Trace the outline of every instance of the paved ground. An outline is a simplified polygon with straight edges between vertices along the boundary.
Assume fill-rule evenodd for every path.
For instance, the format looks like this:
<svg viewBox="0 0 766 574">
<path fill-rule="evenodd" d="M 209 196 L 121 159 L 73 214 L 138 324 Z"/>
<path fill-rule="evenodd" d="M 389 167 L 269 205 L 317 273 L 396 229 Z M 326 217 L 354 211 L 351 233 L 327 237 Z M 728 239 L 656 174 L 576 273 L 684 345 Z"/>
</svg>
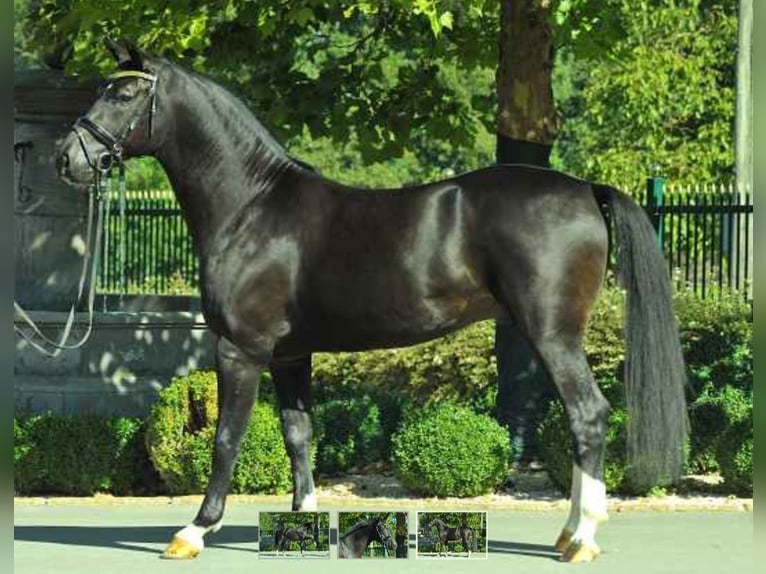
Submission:
<svg viewBox="0 0 766 574">
<path fill-rule="evenodd" d="M 162 498 L 155 503 L 127 504 L 108 504 L 76 503 L 40 505 L 16 504 L 15 512 L 14 573 L 19 574 L 78 574 L 94 572 L 154 574 L 234 573 L 256 573 L 275 566 L 276 559 L 257 561 L 257 510 L 284 510 L 284 506 L 255 505 L 237 501 L 230 503 L 224 528 L 208 540 L 209 547 L 194 561 L 180 563 L 158 559 L 159 555 L 174 530 L 189 521 L 196 511 L 196 502 L 176 502 L 170 505 Z M 540 512 L 501 510 L 490 511 L 488 519 L 489 555 L 485 563 L 476 565 L 476 574 L 572 572 L 636 574 L 686 573 L 701 574 L 749 572 L 753 570 L 753 512 L 656 512 L 626 511 L 613 513 L 610 522 L 601 528 L 599 540 L 605 552 L 595 563 L 588 565 L 562 565 L 550 547 L 566 515 L 560 510 Z M 388 571 L 406 573 L 437 572 L 446 574 L 465 572 L 465 560 L 411 560 L 365 560 L 365 570 Z M 333 545 L 330 560 L 312 560 L 311 574 L 358 573 L 358 561 L 336 560 L 336 549 Z M 306 572 L 305 559 L 279 559 L 278 573 Z M 331 528 L 337 528 L 335 506 L 321 508 L 331 511 Z M 411 536 L 411 553 L 414 558 L 414 536 Z M 415 524 L 415 514 L 411 511 L 410 524 Z"/>
</svg>

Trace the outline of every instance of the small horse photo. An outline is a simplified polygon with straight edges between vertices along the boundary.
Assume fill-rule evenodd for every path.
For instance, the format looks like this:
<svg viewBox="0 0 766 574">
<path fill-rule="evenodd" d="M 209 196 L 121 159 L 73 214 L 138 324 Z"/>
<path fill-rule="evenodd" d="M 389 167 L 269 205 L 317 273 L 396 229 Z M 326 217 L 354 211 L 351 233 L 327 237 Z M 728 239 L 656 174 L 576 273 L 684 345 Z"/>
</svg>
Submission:
<svg viewBox="0 0 766 574">
<path fill-rule="evenodd" d="M 408 516 L 406 512 L 340 512 L 339 520 L 338 558 L 408 558 Z"/>
<path fill-rule="evenodd" d="M 259 544 L 259 557 L 270 558 L 329 558 L 329 513 L 288 512 L 286 513 L 260 513 Z"/>
<path fill-rule="evenodd" d="M 440 512 L 438 513 L 418 513 L 417 552 L 417 558 L 470 558 L 487 559 L 487 512 Z"/>
</svg>

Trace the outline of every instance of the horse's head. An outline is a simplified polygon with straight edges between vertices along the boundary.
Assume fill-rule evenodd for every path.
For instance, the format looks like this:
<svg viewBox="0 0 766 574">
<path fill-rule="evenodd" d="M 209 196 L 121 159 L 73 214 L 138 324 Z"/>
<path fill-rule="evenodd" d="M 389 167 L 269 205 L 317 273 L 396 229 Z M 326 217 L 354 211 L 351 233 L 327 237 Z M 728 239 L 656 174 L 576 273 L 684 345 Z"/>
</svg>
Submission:
<svg viewBox="0 0 766 574">
<path fill-rule="evenodd" d="M 390 551 L 396 550 L 397 545 L 384 519 L 379 517 L 375 519 L 375 527 L 379 541 Z"/>
<path fill-rule="evenodd" d="M 87 113 L 76 121 L 71 131 L 59 146 L 57 157 L 57 166 L 60 176 L 71 183 L 83 185 L 92 182 L 95 171 L 106 172 L 114 163 L 126 158 L 151 154 L 163 136 L 162 127 L 157 120 L 160 114 L 157 109 L 159 82 L 159 66 L 130 44 L 121 45 L 107 38 L 106 44 L 117 62 L 119 70 L 108 78 L 99 98 Z"/>
</svg>

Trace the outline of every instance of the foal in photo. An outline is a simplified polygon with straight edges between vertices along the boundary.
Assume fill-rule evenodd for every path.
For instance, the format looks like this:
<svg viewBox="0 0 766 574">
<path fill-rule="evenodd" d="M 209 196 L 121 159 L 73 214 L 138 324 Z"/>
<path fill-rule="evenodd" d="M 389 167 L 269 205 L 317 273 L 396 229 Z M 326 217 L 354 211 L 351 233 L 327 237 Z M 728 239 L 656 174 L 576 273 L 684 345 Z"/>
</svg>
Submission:
<svg viewBox="0 0 766 574">
<path fill-rule="evenodd" d="M 510 319 L 529 342 L 565 404 L 574 442 L 574 466 L 571 511 L 556 543 L 565 562 L 592 561 L 599 553 L 595 529 L 608 517 L 602 466 L 609 405 L 593 380 L 582 345 L 586 325 L 604 279 L 610 248 L 608 228 L 614 226 L 621 281 L 627 292 L 626 396 L 629 413 L 628 453 L 631 481 L 637 486 L 668 483 L 680 477 L 687 429 L 684 393 L 684 369 L 666 269 L 651 223 L 638 205 L 619 190 L 570 177 L 559 172 L 520 165 L 500 165 L 432 183 L 393 190 L 360 190 L 325 179 L 290 158 L 245 106 L 221 85 L 163 59 L 148 58 L 132 47 L 108 43 L 120 69 L 84 119 L 79 120 L 58 151 L 60 176 L 83 186 L 100 166 L 136 156 L 154 155 L 164 167 L 179 202 L 199 256 L 201 300 L 206 323 L 215 336 L 220 410 L 210 479 L 203 502 L 194 520 L 175 534 L 164 555 L 169 558 L 191 558 L 202 552 L 204 536 L 220 528 L 232 472 L 257 394 L 260 370 L 271 369 L 280 409 L 284 439 L 291 462 L 294 511 L 317 509 L 309 458 L 312 353 L 406 346 L 432 339 L 484 319 Z"/>
</svg>

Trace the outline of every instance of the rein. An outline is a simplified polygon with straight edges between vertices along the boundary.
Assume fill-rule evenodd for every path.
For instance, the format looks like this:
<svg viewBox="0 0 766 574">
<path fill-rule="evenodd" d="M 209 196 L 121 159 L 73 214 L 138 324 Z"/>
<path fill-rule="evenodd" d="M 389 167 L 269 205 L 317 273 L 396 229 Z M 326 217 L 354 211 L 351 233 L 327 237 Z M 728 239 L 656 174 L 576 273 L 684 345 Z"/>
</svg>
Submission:
<svg viewBox="0 0 766 574">
<path fill-rule="evenodd" d="M 117 167 L 119 172 L 120 214 L 122 221 L 120 260 L 124 264 L 125 168 L 123 158 L 123 144 L 146 109 L 142 105 L 117 137 L 87 116 L 80 116 L 72 128 L 79 141 L 87 162 L 93 171 L 94 179 L 89 194 L 85 252 L 76 297 L 71 307 L 59 342 L 46 336 L 23 308 L 14 299 L 14 308 L 19 318 L 31 328 L 31 334 L 14 323 L 14 330 L 40 353 L 56 358 L 62 351 L 76 349 L 84 345 L 92 334 L 96 285 L 100 256 L 107 251 L 108 236 L 101 242 L 105 220 L 109 215 L 110 201 L 112 194 L 111 175 L 113 168 Z M 67 344 L 73 327 L 77 307 L 84 293 L 89 266 L 91 262 L 87 308 L 88 316 L 87 329 L 81 339 L 73 344 Z M 112 81 L 127 77 L 133 77 L 152 82 L 147 99 L 149 111 L 149 138 L 151 138 L 154 115 L 156 111 L 156 96 L 157 76 L 138 71 L 121 71 L 111 75 L 107 79 Z M 87 150 L 83 136 L 78 128 L 82 128 L 108 149 L 94 162 Z M 92 230 L 95 216 L 95 236 Z M 34 340 L 35 334 L 41 342 Z"/>
<path fill-rule="evenodd" d="M 14 300 L 14 308 L 19 318 L 23 320 L 32 330 L 31 334 L 15 324 L 13 329 L 33 347 L 43 354 L 52 357 L 57 357 L 62 351 L 77 349 L 86 343 L 92 333 L 97 273 L 99 261 L 101 239 L 104 219 L 108 217 L 109 199 L 111 192 L 111 181 L 109 177 L 105 186 L 103 178 L 97 173 L 89 194 L 89 201 L 86 234 L 86 245 L 82 268 L 79 279 L 77 295 L 71 307 L 62 333 L 59 341 L 55 341 L 45 335 L 18 302 Z M 88 312 L 88 320 L 86 332 L 78 342 L 73 344 L 67 344 L 74 322 L 77 307 L 83 295 L 89 270 L 90 274 L 89 289 L 87 306 Z M 96 221 L 94 235 L 93 230 L 94 216 Z M 41 342 L 37 342 L 34 338 L 35 334 Z M 54 347 L 52 351 L 44 346 Z"/>
</svg>

